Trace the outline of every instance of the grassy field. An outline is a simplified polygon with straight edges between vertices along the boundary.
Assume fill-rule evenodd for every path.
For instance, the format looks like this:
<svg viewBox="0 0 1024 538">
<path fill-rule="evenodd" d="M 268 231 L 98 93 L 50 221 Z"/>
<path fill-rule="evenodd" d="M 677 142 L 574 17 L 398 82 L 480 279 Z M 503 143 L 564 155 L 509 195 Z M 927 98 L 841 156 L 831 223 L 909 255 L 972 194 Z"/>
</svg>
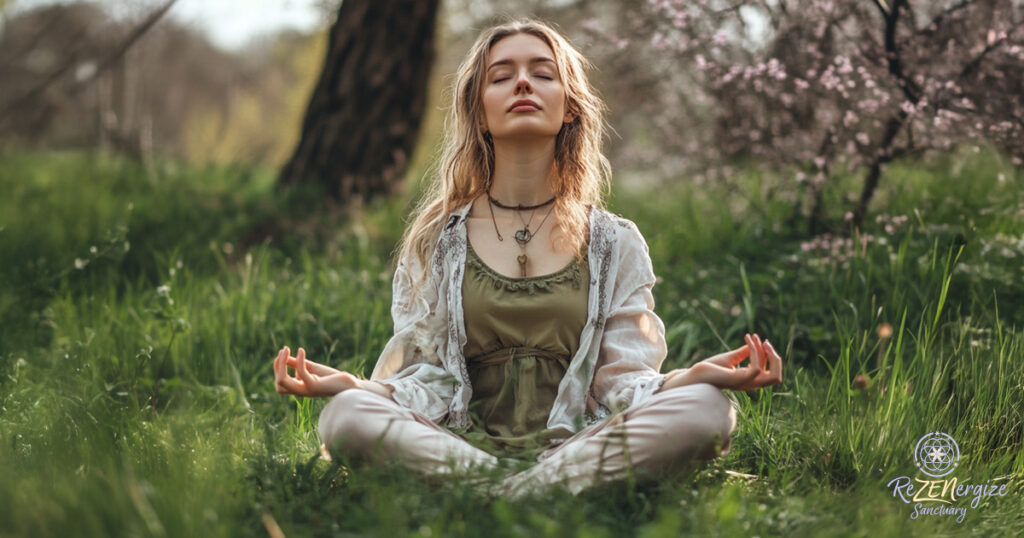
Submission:
<svg viewBox="0 0 1024 538">
<path fill-rule="evenodd" d="M 299 400 L 274 393 L 270 360 L 283 345 L 304 346 L 313 358 L 367 376 L 390 333 L 391 252 L 400 234 L 409 196 L 365 206 L 352 222 L 312 209 L 311 193 L 275 194 L 270 172 L 245 169 L 204 169 L 166 161 L 145 166 L 97 154 L 0 155 L 0 536 L 265 536 L 281 529 L 287 536 L 674 536 L 684 533 L 750 536 L 1015 535 L 1024 525 L 1024 403 L 1024 176 L 995 154 L 965 151 L 929 161 L 891 165 L 862 234 L 808 238 L 794 206 L 799 185 L 745 169 L 734 175 L 731 188 L 683 182 L 650 190 L 615 188 L 610 209 L 634 220 L 648 239 L 657 275 L 656 310 L 666 323 L 669 352 L 666 371 L 741 344 L 743 332 L 755 331 L 785 349 L 786 382 L 772 390 L 737 395 L 743 407 L 729 455 L 688 476 L 667 477 L 657 484 L 612 483 L 574 498 L 562 492 L 518 502 L 488 501 L 461 483 L 432 484 L 398 469 L 320 460 L 315 420 L 326 400 Z M 962 522 L 947 514 L 911 517 L 915 503 L 904 503 L 886 484 L 900 476 L 926 478 L 914 468 L 913 447 L 932 430 L 950 434 L 960 447 L 958 483 L 1005 485 L 1006 496 L 964 496 L 950 506 L 967 508 Z M 855 178 L 838 178 L 827 196 L 839 202 L 856 187 Z"/>
</svg>

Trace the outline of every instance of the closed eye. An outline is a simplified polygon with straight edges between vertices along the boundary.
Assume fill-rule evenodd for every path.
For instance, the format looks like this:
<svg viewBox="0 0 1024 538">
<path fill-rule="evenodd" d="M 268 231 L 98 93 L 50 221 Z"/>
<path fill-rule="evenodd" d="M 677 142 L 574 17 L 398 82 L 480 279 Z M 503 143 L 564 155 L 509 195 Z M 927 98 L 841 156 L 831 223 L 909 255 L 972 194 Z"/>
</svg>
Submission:
<svg viewBox="0 0 1024 538">
<path fill-rule="evenodd" d="M 508 76 L 503 78 L 496 79 L 492 82 L 496 83 L 508 80 Z M 551 77 L 546 76 L 538 75 L 538 78 L 541 78 L 547 80 L 553 80 L 553 78 Z"/>
</svg>

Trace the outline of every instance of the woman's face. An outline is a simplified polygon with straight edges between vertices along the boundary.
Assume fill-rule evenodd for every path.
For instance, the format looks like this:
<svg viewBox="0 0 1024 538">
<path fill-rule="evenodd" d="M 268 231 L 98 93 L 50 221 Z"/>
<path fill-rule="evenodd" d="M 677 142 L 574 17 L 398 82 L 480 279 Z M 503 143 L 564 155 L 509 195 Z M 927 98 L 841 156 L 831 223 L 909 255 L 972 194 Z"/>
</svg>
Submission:
<svg viewBox="0 0 1024 538">
<path fill-rule="evenodd" d="M 544 41 L 533 35 L 521 33 L 503 38 L 492 46 L 488 56 L 482 98 L 485 118 L 483 129 L 490 132 L 494 139 L 553 137 L 558 134 L 564 122 L 571 121 L 571 116 L 565 112 L 565 95 L 551 49 Z M 520 100 L 531 101 L 533 105 L 515 105 Z"/>
</svg>

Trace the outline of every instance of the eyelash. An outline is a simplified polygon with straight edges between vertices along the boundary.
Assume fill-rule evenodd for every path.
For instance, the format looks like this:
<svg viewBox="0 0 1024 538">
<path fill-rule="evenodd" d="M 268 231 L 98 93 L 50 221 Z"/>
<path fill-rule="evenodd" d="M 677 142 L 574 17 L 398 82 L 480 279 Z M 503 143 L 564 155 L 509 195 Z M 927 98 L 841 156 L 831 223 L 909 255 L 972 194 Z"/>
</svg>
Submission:
<svg viewBox="0 0 1024 538">
<path fill-rule="evenodd" d="M 500 82 L 509 79 L 506 77 L 494 80 L 494 83 Z M 538 77 L 544 79 L 549 80 L 553 80 L 553 78 L 551 77 L 544 76 L 538 75 Z"/>
</svg>

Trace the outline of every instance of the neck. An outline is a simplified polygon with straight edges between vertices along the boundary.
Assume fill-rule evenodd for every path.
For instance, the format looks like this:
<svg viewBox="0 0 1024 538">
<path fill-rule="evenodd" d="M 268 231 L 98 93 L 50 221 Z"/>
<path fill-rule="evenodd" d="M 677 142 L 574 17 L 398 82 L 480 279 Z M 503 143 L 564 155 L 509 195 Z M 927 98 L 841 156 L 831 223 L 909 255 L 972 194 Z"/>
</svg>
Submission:
<svg viewBox="0 0 1024 538">
<path fill-rule="evenodd" d="M 555 173 L 554 160 L 554 138 L 533 138 L 529 140 L 495 140 L 495 165 L 493 181 L 490 191 L 492 197 L 505 205 L 533 205 L 545 202 L 553 197 L 554 193 L 549 184 L 549 178 Z"/>
</svg>

